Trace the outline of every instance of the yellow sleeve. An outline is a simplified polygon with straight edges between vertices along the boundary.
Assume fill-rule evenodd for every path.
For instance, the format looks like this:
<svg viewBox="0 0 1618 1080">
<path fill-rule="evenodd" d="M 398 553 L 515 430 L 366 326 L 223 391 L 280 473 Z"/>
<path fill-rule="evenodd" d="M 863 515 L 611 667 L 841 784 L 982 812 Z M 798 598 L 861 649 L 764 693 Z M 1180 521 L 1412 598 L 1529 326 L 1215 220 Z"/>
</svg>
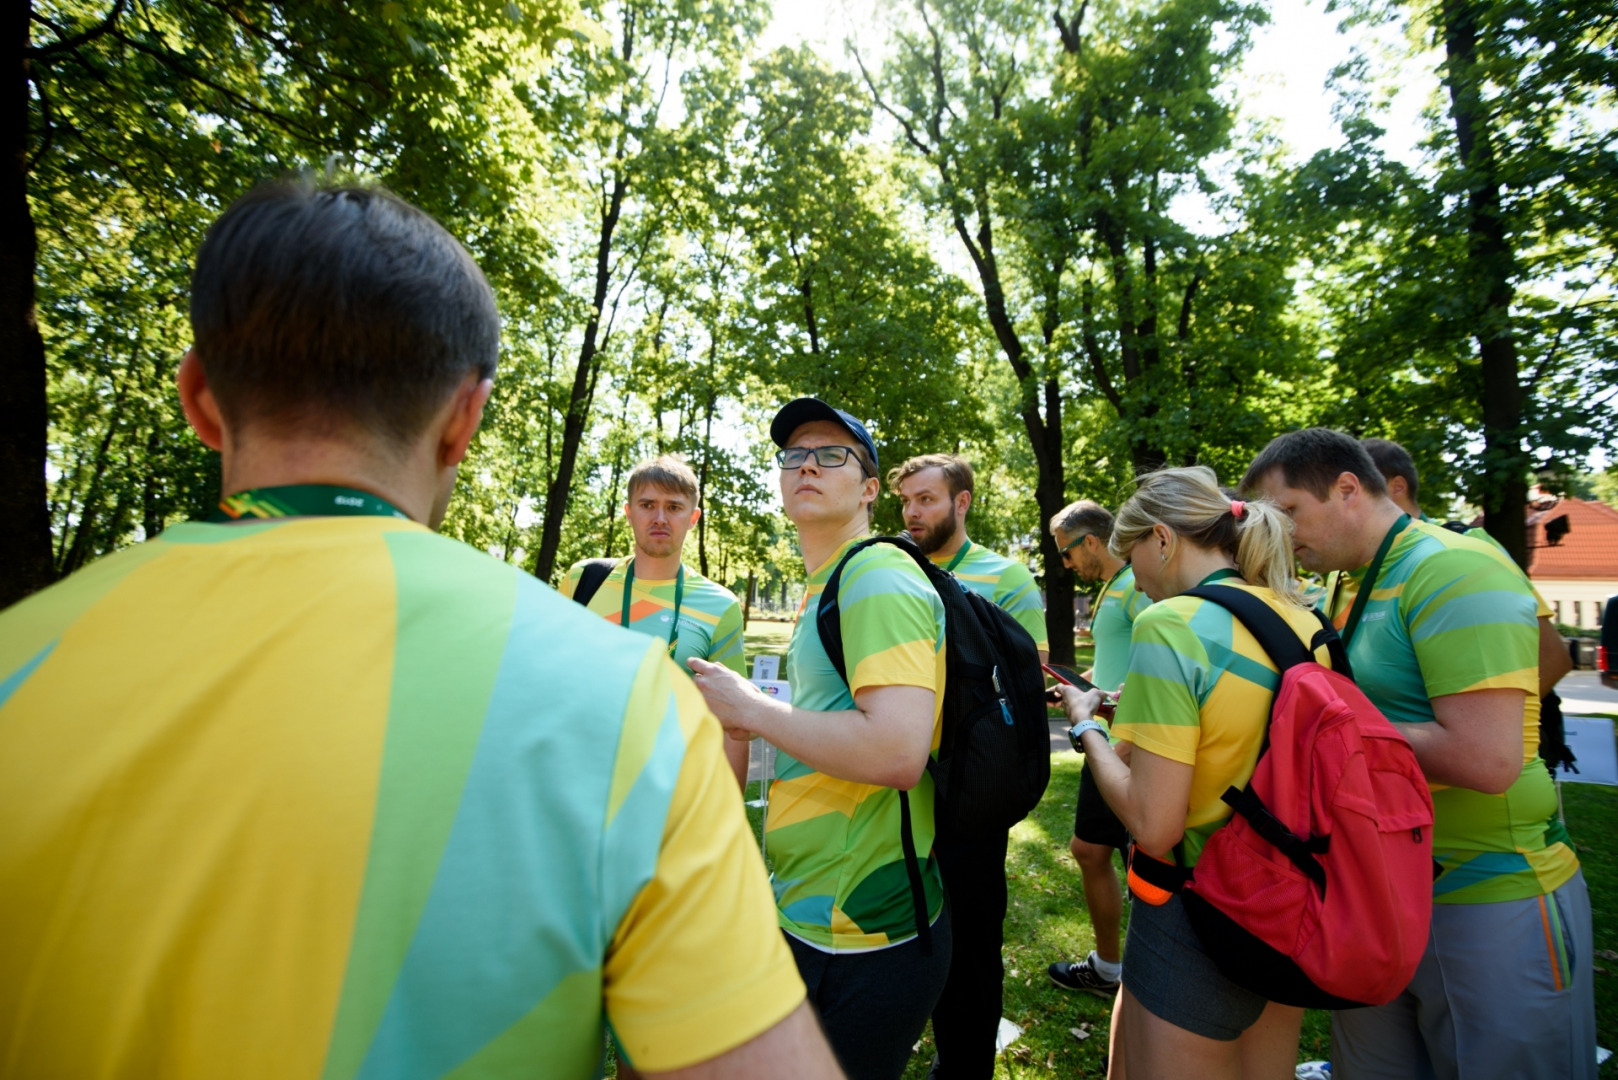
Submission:
<svg viewBox="0 0 1618 1080">
<path fill-rule="evenodd" d="M 753 1039 L 784 1019 L 805 997 L 805 988 L 777 924 L 776 909 L 764 865 L 719 742 L 723 732 L 689 679 L 670 679 L 688 744 L 665 826 L 656 872 L 627 911 L 612 940 L 604 970 L 606 1011 L 619 1045 L 635 1068 L 654 1071 L 676 1069 L 706 1061 Z"/>
<path fill-rule="evenodd" d="M 559 591 L 564 598 L 572 599 L 578 583 L 582 575 L 583 562 L 570 567 L 559 586 Z"/>
</svg>

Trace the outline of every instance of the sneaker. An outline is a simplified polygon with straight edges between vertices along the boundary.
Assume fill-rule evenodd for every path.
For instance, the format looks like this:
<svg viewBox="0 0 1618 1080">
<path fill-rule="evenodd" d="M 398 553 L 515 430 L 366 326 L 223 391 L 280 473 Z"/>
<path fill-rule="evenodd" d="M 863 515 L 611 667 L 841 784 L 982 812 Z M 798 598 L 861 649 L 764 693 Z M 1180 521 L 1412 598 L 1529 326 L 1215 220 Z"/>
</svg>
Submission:
<svg viewBox="0 0 1618 1080">
<path fill-rule="evenodd" d="M 1088 957 L 1078 962 L 1055 962 L 1047 968 L 1050 980 L 1063 989 L 1089 992 L 1103 998 L 1111 998 L 1119 989 L 1120 981 L 1104 979 L 1092 965 Z"/>
</svg>

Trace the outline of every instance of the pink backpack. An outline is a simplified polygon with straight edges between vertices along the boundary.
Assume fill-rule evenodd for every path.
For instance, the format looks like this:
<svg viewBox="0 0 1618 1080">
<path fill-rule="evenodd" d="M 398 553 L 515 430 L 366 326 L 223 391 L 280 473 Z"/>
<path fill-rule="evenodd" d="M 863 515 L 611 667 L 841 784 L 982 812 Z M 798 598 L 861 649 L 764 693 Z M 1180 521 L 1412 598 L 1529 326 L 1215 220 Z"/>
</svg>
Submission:
<svg viewBox="0 0 1618 1080">
<path fill-rule="evenodd" d="M 1410 744 L 1353 683 L 1343 645 L 1328 620 L 1307 649 L 1284 619 L 1260 599 L 1240 589 L 1210 585 L 1186 593 L 1227 608 L 1250 631 L 1282 673 L 1254 776 L 1244 790 L 1228 789 L 1223 797 L 1236 814 L 1211 835 L 1181 895 L 1205 950 L 1230 980 L 1268 999 L 1289 1005 L 1336 1009 L 1383 1004 L 1395 998 L 1412 978 L 1428 941 L 1434 874 L 1431 833 L 1434 811 L 1427 785 Z M 1329 669 L 1314 661 L 1313 649 L 1327 645 L 1334 665 Z"/>
</svg>

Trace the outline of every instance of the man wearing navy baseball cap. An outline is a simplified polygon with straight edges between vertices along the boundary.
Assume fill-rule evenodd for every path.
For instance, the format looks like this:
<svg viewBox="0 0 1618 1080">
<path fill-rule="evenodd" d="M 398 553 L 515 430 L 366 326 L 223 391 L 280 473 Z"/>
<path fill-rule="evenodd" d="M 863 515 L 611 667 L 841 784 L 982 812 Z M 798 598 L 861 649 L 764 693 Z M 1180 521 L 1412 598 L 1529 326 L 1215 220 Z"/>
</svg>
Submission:
<svg viewBox="0 0 1618 1080">
<path fill-rule="evenodd" d="M 876 446 L 865 426 L 851 414 L 811 397 L 783 406 L 771 425 L 785 513 L 796 525 L 808 575 L 807 595 L 786 656 L 793 704 L 766 697 L 732 671 L 699 659 L 689 661 L 709 704 L 733 738 L 763 737 L 779 749 L 766 826 L 779 920 L 834 1050 L 852 1080 L 898 1080 L 944 985 L 952 951 L 942 882 L 934 854 L 934 787 L 925 765 L 938 748 L 945 673 L 945 608 L 927 577 L 906 553 L 883 543 L 846 555 L 869 532 L 871 509 L 880 492 Z M 817 631 L 818 598 L 844 558 L 839 590 L 846 683 L 828 658 Z M 900 790 L 908 791 L 910 832 L 919 867 L 932 950 L 920 939 L 918 912 L 903 854 Z"/>
</svg>

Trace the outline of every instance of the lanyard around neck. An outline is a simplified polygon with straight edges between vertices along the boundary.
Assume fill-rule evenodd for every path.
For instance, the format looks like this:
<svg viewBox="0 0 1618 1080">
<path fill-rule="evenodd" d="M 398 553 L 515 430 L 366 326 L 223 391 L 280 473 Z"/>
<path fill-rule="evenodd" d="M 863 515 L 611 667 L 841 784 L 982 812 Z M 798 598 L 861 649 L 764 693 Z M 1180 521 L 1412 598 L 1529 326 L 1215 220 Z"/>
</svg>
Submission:
<svg viewBox="0 0 1618 1080">
<path fill-rule="evenodd" d="M 1097 599 L 1097 606 L 1104 600 L 1106 596 L 1111 590 L 1123 573 L 1131 568 L 1132 563 L 1126 562 L 1106 581 Z"/>
<path fill-rule="evenodd" d="M 1385 535 L 1360 585 L 1348 618 L 1340 635 L 1344 648 L 1347 648 L 1358 626 L 1376 582 L 1382 565 L 1396 538 L 1411 522 L 1409 514 L 1402 513 Z M 1330 605 L 1334 615 L 1343 577 L 1339 575 Z"/>
<path fill-rule="evenodd" d="M 678 568 L 675 583 L 674 603 L 668 642 L 669 656 L 674 656 L 678 634 L 678 621 L 682 600 L 684 571 L 683 564 Z M 620 625 L 627 629 L 630 624 L 630 613 L 634 580 L 634 560 L 632 557 L 627 564 L 623 593 Z"/>
<path fill-rule="evenodd" d="M 221 499 L 216 510 L 204 520 L 211 523 L 223 523 L 249 518 L 270 519 L 288 517 L 323 516 L 370 516 L 393 517 L 409 520 L 407 515 L 385 500 L 369 492 L 333 485 L 288 485 L 250 489 Z"/>
<path fill-rule="evenodd" d="M 953 572 L 956 567 L 963 559 L 972 545 L 970 541 L 967 540 L 944 568 L 945 573 Z"/>
<path fill-rule="evenodd" d="M 1217 570 L 1205 577 L 1202 581 L 1198 583 L 1198 587 L 1233 578 L 1241 577 L 1240 571 L 1234 568 L 1227 568 Z"/>
</svg>

